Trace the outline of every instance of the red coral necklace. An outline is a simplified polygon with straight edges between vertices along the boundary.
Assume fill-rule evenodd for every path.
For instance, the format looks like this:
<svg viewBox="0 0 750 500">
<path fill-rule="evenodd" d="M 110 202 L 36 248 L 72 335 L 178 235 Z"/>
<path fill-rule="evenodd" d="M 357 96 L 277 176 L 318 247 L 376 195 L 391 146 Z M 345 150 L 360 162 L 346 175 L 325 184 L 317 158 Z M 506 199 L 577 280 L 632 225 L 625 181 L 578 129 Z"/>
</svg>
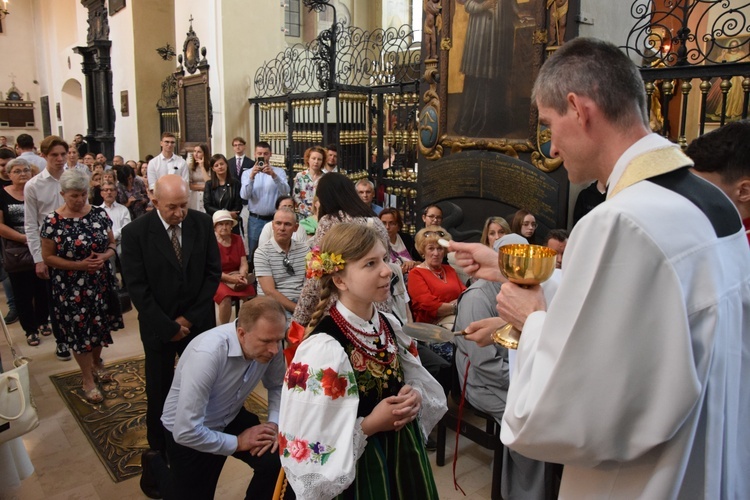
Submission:
<svg viewBox="0 0 750 500">
<path fill-rule="evenodd" d="M 344 318 L 339 310 L 335 306 L 330 309 L 329 314 L 341 331 L 354 346 L 367 358 L 381 365 L 386 366 L 390 365 L 396 355 L 397 351 L 385 325 L 385 320 L 382 315 L 378 314 L 379 320 L 379 328 L 377 332 L 369 333 L 356 328 Z M 373 345 L 366 341 L 360 338 L 360 335 L 368 339 L 376 337 Z M 381 345 L 381 333 L 385 339 L 385 345 Z"/>
</svg>

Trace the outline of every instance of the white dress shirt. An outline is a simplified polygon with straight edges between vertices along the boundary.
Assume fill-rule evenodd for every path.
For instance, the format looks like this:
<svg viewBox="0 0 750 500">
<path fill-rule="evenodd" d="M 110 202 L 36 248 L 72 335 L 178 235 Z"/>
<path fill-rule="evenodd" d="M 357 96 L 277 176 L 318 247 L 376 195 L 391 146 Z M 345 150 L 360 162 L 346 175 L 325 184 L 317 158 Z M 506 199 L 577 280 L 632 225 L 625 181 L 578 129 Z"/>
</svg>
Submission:
<svg viewBox="0 0 750 500">
<path fill-rule="evenodd" d="M 158 210 L 156 210 L 158 216 L 163 225 L 164 228 L 171 240 L 171 233 L 169 233 L 169 229 L 171 226 L 169 223 L 165 221 Z M 182 245 L 182 234 L 181 230 L 182 222 L 181 222 L 175 226 L 177 226 L 177 237 L 181 247 Z"/>
<path fill-rule="evenodd" d="M 174 154 L 168 159 L 163 156 L 163 154 L 159 154 L 149 162 L 147 169 L 147 177 L 149 186 L 149 190 L 153 190 L 158 179 L 163 176 L 169 174 L 173 174 L 180 175 L 189 186 L 190 182 L 189 170 L 185 161 L 181 156 Z"/>
<path fill-rule="evenodd" d="M 85 164 L 79 162 L 75 166 L 71 167 L 68 163 L 65 164 L 64 169 L 65 171 L 72 169 L 79 170 L 85 173 L 91 178 L 92 172 Z"/>
<path fill-rule="evenodd" d="M 46 169 L 47 163 L 45 159 L 31 151 L 20 153 L 19 157 L 36 166 L 39 168 L 40 172 Z"/>
<path fill-rule="evenodd" d="M 121 231 L 124 226 L 131 222 L 131 218 L 129 210 L 125 206 L 114 201 L 110 207 L 107 206 L 106 202 L 99 206 L 107 212 L 107 213 L 112 222 L 112 229 L 114 238 L 118 248 L 118 254 L 121 240 Z"/>
<path fill-rule="evenodd" d="M 24 188 L 24 203 L 25 233 L 27 237 L 27 242 L 35 263 L 43 262 L 41 251 L 40 229 L 47 215 L 63 205 L 64 201 L 61 194 L 59 181 L 50 175 L 49 170 L 45 169 L 27 182 Z"/>
</svg>

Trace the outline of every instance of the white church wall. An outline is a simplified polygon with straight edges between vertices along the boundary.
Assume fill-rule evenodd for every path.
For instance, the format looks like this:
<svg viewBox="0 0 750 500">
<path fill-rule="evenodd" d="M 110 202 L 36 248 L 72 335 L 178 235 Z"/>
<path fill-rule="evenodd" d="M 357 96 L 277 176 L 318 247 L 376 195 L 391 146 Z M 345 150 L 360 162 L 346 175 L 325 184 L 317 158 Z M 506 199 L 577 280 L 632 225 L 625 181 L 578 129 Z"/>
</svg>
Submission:
<svg viewBox="0 0 750 500">
<path fill-rule="evenodd" d="M 30 134 L 34 139 L 36 143 L 40 142 L 42 135 L 42 117 L 40 106 L 41 89 L 39 83 L 38 69 L 35 63 L 38 43 L 34 27 L 34 5 L 30 2 L 15 2 L 9 5 L 10 14 L 3 22 L 3 33 L 0 33 L 0 54 L 3 71 L 0 75 L 0 92 L 4 100 L 14 80 L 17 88 L 23 93 L 23 99 L 35 102 L 34 128 L 0 128 L 0 134 L 8 137 L 10 145 L 20 133 Z"/>
<path fill-rule="evenodd" d="M 136 54 L 134 48 L 133 9 L 129 5 L 109 18 L 110 36 L 112 43 L 110 54 L 112 59 L 112 86 L 113 104 L 115 112 L 115 154 L 123 157 L 126 160 L 138 160 L 139 146 L 138 109 L 134 104 L 138 96 L 136 85 L 136 78 L 135 67 L 137 58 L 158 56 L 154 53 L 142 53 Z M 123 115 L 121 96 L 122 91 L 127 92 L 127 116 Z"/>
</svg>

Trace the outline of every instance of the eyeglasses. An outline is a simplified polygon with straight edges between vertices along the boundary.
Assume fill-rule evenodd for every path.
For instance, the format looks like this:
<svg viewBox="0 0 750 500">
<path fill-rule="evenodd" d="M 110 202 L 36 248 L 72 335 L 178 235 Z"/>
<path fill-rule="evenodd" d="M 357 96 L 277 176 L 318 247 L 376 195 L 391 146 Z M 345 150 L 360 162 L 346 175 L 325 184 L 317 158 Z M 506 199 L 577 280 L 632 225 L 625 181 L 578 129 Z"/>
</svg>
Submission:
<svg viewBox="0 0 750 500">
<path fill-rule="evenodd" d="M 295 272 L 293 267 L 288 257 L 289 256 L 285 256 L 282 261 L 283 266 L 285 267 L 288 274 L 291 275 L 295 275 Z"/>
<path fill-rule="evenodd" d="M 430 237 L 434 235 L 436 235 L 441 238 L 445 237 L 446 233 L 444 231 L 438 230 L 436 231 L 428 231 L 424 233 L 425 238 L 426 237 Z"/>
<path fill-rule="evenodd" d="M 10 174 L 15 174 L 30 173 L 31 171 L 31 169 L 27 167 L 25 168 L 19 169 L 15 169 L 11 170 Z"/>
<path fill-rule="evenodd" d="M 538 224 L 535 222 L 524 222 L 523 221 L 522 226 L 525 227 L 537 228 Z"/>
<path fill-rule="evenodd" d="M 442 220 L 442 215 L 425 215 L 425 218 L 433 220 Z"/>
</svg>

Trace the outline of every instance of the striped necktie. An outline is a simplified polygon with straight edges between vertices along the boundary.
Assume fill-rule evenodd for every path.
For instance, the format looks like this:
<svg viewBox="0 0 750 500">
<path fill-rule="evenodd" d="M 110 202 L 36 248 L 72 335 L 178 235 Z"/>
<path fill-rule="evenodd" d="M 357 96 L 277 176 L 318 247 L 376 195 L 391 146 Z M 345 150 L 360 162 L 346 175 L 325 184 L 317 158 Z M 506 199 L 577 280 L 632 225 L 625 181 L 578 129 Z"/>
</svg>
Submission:
<svg viewBox="0 0 750 500">
<path fill-rule="evenodd" d="M 178 225 L 170 225 L 169 230 L 171 237 L 171 243 L 175 252 L 178 262 L 181 267 L 183 263 L 182 260 L 182 250 L 180 242 L 178 236 Z"/>
</svg>

